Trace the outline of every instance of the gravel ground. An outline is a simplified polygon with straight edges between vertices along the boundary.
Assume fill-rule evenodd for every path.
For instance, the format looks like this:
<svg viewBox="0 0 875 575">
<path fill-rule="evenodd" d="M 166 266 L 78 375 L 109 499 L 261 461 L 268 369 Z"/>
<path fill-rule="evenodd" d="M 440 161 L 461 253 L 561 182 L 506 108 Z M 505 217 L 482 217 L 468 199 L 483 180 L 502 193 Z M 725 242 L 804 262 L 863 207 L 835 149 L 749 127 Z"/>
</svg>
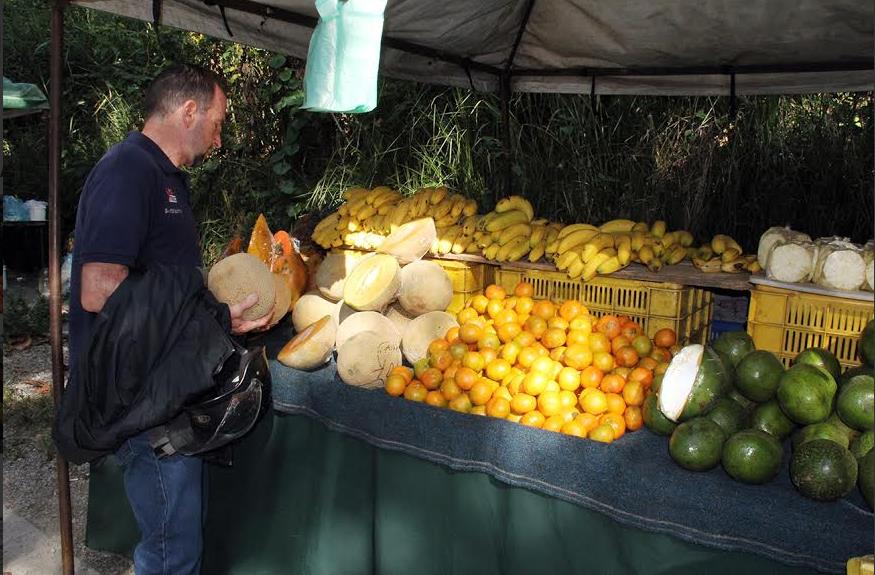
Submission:
<svg viewBox="0 0 875 575">
<path fill-rule="evenodd" d="M 3 438 L 3 499 L 5 505 L 32 523 L 50 537 L 58 537 L 59 525 L 54 454 L 51 449 L 50 430 L 43 425 L 21 424 L 14 418 L 4 417 Z M 3 356 L 3 380 L 5 401 L 17 402 L 42 396 L 47 398 L 51 396 L 51 349 L 48 342 L 37 342 L 31 347 L 20 352 L 4 345 Z M 84 543 L 88 492 L 88 465 L 70 467 L 70 482 L 73 516 L 73 532 L 75 555 L 100 574 L 107 575 L 133 574 L 129 558 L 114 554 L 98 552 L 87 548 Z"/>
</svg>

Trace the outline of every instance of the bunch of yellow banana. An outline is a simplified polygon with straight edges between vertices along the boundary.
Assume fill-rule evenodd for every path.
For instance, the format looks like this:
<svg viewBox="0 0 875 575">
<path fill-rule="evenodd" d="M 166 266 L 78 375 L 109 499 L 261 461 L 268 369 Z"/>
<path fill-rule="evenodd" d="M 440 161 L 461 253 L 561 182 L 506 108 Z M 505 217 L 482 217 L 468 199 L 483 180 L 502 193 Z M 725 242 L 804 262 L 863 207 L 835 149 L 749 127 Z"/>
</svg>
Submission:
<svg viewBox="0 0 875 575">
<path fill-rule="evenodd" d="M 700 271 L 708 273 L 717 272 L 738 273 L 744 271 L 755 273 L 762 270 L 755 254 L 744 254 L 740 245 L 730 236 L 723 234 L 716 234 L 711 241 L 690 252 L 692 262 Z"/>
<path fill-rule="evenodd" d="M 688 257 L 688 249 L 693 243 L 694 239 L 691 233 L 686 230 L 668 231 L 666 222 L 662 220 L 657 220 L 652 223 L 638 222 L 632 228 L 630 235 L 632 254 L 631 260 L 644 265 L 651 271 L 657 272 L 665 265 L 676 265 Z"/>
<path fill-rule="evenodd" d="M 481 217 L 477 223 L 474 240 L 482 251 L 483 256 L 487 259 L 500 262 L 512 262 L 520 260 L 528 254 L 531 248 L 530 243 L 535 224 L 539 227 L 547 222 L 543 220 L 534 220 L 534 208 L 528 200 L 520 196 L 510 196 L 499 201 L 494 211 L 488 213 Z"/>
</svg>

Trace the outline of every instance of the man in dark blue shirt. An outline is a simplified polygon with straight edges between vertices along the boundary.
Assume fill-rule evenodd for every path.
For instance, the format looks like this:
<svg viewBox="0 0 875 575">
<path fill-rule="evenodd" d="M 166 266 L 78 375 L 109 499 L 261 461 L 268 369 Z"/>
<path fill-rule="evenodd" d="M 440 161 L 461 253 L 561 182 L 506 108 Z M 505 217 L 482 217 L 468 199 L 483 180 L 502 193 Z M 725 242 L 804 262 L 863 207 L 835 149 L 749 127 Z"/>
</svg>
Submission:
<svg viewBox="0 0 875 575">
<path fill-rule="evenodd" d="M 87 346 L 94 317 L 132 268 L 146 269 L 153 263 L 198 267 L 202 265 L 196 225 L 191 208 L 188 175 L 179 168 L 199 164 L 210 150 L 220 147 L 227 102 L 222 80 L 216 74 L 190 65 L 169 67 L 152 82 L 145 95 L 145 123 L 141 132 L 131 132 L 125 140 L 110 149 L 93 169 L 85 183 L 77 213 L 71 284 L 70 339 L 71 372 L 83 349 Z M 144 433 L 125 441 L 116 454 L 125 468 L 125 488 L 142 536 L 133 556 L 136 575 L 199 573 L 202 546 L 203 494 L 204 473 L 201 459 L 179 455 L 157 459 Z M 244 321 L 241 314 L 258 300 L 253 293 L 246 300 L 230 308 L 232 333 L 241 334 L 266 326 L 271 314 L 257 320 Z"/>
</svg>

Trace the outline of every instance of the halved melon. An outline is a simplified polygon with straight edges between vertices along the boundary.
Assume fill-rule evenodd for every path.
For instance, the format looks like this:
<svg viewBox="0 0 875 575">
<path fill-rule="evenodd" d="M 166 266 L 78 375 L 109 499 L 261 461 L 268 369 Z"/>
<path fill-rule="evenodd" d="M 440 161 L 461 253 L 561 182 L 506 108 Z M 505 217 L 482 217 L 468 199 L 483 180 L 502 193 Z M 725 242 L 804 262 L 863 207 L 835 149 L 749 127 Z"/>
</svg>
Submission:
<svg viewBox="0 0 875 575">
<path fill-rule="evenodd" d="M 304 370 L 313 370 L 325 364 L 329 359 L 334 348 L 337 329 L 334 320 L 330 315 L 326 315 L 297 334 L 282 348 L 277 357 L 278 361 L 289 367 Z"/>
<path fill-rule="evenodd" d="M 346 252 L 331 252 L 327 254 L 317 268 L 314 279 L 317 287 L 324 297 L 336 301 L 343 299 L 344 284 L 346 279 L 356 264 L 368 254 L 363 252 L 344 251 Z"/>
<path fill-rule="evenodd" d="M 336 318 L 336 303 L 328 300 L 317 292 L 308 292 L 299 298 L 292 312 L 292 321 L 296 332 L 300 332 L 310 325 L 326 315 Z"/>
<path fill-rule="evenodd" d="M 675 355 L 665 373 L 659 391 L 658 406 L 660 411 L 673 422 L 680 422 L 707 413 L 723 395 L 729 391 L 731 384 L 727 376 L 726 369 L 718 354 L 712 348 L 693 343 L 683 348 Z"/>
<path fill-rule="evenodd" d="M 377 250 L 378 253 L 391 255 L 397 258 L 401 264 L 406 264 L 422 258 L 428 251 L 437 238 L 437 234 L 434 221 L 430 216 L 408 222 L 400 226 L 385 239 Z"/>
<path fill-rule="evenodd" d="M 351 337 L 356 334 L 365 331 L 373 331 L 381 334 L 387 339 L 395 342 L 400 345 L 401 337 L 394 325 L 390 320 L 378 312 L 370 311 L 355 312 L 340 322 L 337 333 L 336 340 L 336 346 L 340 347 Z"/>
<path fill-rule="evenodd" d="M 407 326 L 402 338 L 402 348 L 405 359 L 411 364 L 415 364 L 421 359 L 427 357 L 428 348 L 432 341 L 444 337 L 449 329 L 459 325 L 454 316 L 442 311 L 433 311 L 414 318 Z"/>
<path fill-rule="evenodd" d="M 419 260 L 404 266 L 401 271 L 401 284 L 398 296 L 398 301 L 407 312 L 414 316 L 418 316 L 433 311 L 445 311 L 453 297 L 453 287 L 452 282 L 447 273 L 440 265 L 432 261 L 424 260 Z"/>
<path fill-rule="evenodd" d="M 338 348 L 337 363 L 338 374 L 346 384 L 368 388 L 377 388 L 383 386 L 390 371 L 402 363 L 402 356 L 398 344 L 394 342 L 383 334 L 372 331 L 363 331 L 354 335 Z"/>
<path fill-rule="evenodd" d="M 351 307 L 359 311 L 382 311 L 397 295 L 400 284 L 400 267 L 397 260 L 393 256 L 382 254 L 372 254 L 358 262 L 344 283 L 343 296 L 344 301 Z"/>
</svg>

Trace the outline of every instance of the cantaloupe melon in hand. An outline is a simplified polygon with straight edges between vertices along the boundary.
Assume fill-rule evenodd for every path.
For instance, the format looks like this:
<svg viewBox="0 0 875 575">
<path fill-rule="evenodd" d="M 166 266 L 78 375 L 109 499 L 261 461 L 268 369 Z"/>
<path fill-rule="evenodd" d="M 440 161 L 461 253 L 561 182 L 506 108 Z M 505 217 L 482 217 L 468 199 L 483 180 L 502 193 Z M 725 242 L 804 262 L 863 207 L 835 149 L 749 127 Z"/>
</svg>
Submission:
<svg viewBox="0 0 875 575">
<path fill-rule="evenodd" d="M 342 380 L 347 384 L 361 387 L 372 388 L 382 387 L 391 369 L 402 364 L 402 355 L 398 345 L 383 334 L 372 331 L 363 331 L 354 335 L 338 348 L 337 357 L 337 371 Z"/>
<path fill-rule="evenodd" d="M 253 320 L 258 319 L 273 311 L 276 294 L 275 281 L 267 265 L 256 257 L 245 253 L 238 253 L 219 260 L 210 270 L 208 276 L 208 287 L 218 301 L 231 305 L 235 305 L 244 299 L 251 293 L 255 293 L 259 296 L 257 303 L 243 312 L 242 317 L 246 320 Z"/>
<path fill-rule="evenodd" d="M 452 299 L 453 293 L 452 282 L 444 269 L 438 264 L 432 261 L 420 260 L 404 266 L 401 271 L 401 284 L 398 296 L 398 301 L 406 312 L 414 316 L 418 316 L 431 311 L 445 311 Z"/>
<path fill-rule="evenodd" d="M 313 370 L 323 365 L 329 360 L 334 347 L 337 328 L 334 320 L 329 314 L 307 327 L 286 344 L 278 354 L 277 359 L 286 366 L 303 370 Z"/>
<path fill-rule="evenodd" d="M 374 254 L 362 259 L 353 269 L 345 281 L 343 299 L 350 307 L 360 311 L 382 311 L 397 295 L 400 284 L 400 267 L 397 260 L 393 256 L 382 254 Z"/>
</svg>

